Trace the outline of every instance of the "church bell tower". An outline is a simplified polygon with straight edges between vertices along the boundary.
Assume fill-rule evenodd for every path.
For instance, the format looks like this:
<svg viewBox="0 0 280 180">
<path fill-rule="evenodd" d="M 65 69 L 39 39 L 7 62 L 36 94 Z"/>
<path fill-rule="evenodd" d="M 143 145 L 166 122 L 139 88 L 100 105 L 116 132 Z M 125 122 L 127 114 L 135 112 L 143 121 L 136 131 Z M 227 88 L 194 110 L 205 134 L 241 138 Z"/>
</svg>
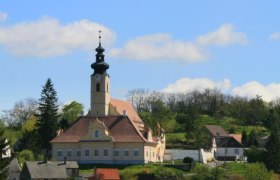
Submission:
<svg viewBox="0 0 280 180">
<path fill-rule="evenodd" d="M 106 71 L 109 67 L 109 65 L 105 62 L 104 57 L 106 56 L 102 53 L 106 50 L 101 46 L 101 31 L 99 31 L 99 46 L 94 50 L 97 52 L 96 57 L 96 62 L 94 62 L 91 66 L 91 67 L 94 71 L 94 72 L 91 76 L 91 107 L 90 111 L 92 116 L 104 116 L 108 115 L 109 110 L 110 94 L 110 77 L 107 73 Z"/>
</svg>

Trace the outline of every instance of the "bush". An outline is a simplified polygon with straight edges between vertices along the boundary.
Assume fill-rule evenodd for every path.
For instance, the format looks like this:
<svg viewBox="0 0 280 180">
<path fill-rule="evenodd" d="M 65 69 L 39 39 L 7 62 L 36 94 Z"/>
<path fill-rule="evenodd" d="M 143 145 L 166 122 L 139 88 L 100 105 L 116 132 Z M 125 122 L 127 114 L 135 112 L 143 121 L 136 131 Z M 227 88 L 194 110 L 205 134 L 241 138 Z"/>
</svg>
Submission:
<svg viewBox="0 0 280 180">
<path fill-rule="evenodd" d="M 34 159 L 34 155 L 32 151 L 30 150 L 24 149 L 26 150 L 21 151 L 18 155 L 18 157 L 17 155 L 19 163 L 24 164 L 26 160 L 27 161 L 34 161 L 35 157 Z"/>
<path fill-rule="evenodd" d="M 190 157 L 186 157 L 183 159 L 183 163 L 193 163 L 194 161 L 194 159 Z"/>
<path fill-rule="evenodd" d="M 246 155 L 248 159 L 246 160 L 250 163 L 259 162 L 263 162 L 264 160 L 264 155 L 265 157 L 264 153 L 265 155 L 264 151 L 255 147 L 252 148 L 247 150 L 246 151 Z"/>
</svg>

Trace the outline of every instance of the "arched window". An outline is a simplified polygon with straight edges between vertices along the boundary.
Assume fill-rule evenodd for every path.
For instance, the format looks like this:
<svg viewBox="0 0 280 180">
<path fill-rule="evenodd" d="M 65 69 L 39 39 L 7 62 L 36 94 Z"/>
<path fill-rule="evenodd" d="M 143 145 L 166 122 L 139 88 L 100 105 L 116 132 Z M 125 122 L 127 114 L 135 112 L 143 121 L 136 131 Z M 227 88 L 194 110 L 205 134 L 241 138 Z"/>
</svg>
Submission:
<svg viewBox="0 0 280 180">
<path fill-rule="evenodd" d="M 99 131 L 97 130 L 95 130 L 94 137 L 98 138 L 99 136 Z"/>
<path fill-rule="evenodd" d="M 107 92 L 109 92 L 109 86 L 107 82 Z"/>
<path fill-rule="evenodd" d="M 96 92 L 99 92 L 100 90 L 100 83 L 97 83 L 96 86 Z"/>
</svg>

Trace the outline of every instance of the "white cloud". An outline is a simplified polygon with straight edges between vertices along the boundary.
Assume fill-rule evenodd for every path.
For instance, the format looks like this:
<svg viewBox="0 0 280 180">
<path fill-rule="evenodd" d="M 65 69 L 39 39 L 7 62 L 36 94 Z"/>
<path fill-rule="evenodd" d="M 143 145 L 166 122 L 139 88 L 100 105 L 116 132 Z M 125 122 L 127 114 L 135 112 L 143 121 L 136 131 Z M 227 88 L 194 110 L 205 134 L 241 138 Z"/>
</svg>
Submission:
<svg viewBox="0 0 280 180">
<path fill-rule="evenodd" d="M 233 88 L 232 93 L 234 95 L 238 95 L 242 97 L 254 98 L 256 95 L 260 95 L 263 99 L 264 100 L 269 102 L 270 101 L 275 99 L 276 97 L 280 97 L 280 83 L 271 83 L 267 85 L 263 85 L 256 81 L 251 81 L 241 86 Z"/>
<path fill-rule="evenodd" d="M 82 20 L 73 22 L 66 24 L 61 24 L 57 19 L 51 18 L 44 18 L 40 20 L 32 22 L 26 22 L 18 24 L 8 27 L 0 27 L 0 43 L 4 45 L 6 51 L 11 53 L 16 56 L 26 56 L 47 57 L 61 55 L 77 50 L 93 50 L 98 42 L 98 31 L 102 29 L 102 42 L 106 45 L 110 45 L 114 42 L 115 38 L 115 33 L 108 28 L 100 24 L 86 20 Z"/>
<path fill-rule="evenodd" d="M 247 39 L 245 34 L 241 32 L 235 32 L 234 29 L 233 25 L 229 24 L 223 24 L 223 25 L 219 27 L 219 29 L 213 32 L 208 33 L 208 34 L 200 36 L 197 39 L 197 43 L 201 45 L 211 45 L 226 46 L 232 44 L 245 44 L 247 43 Z"/>
<path fill-rule="evenodd" d="M 128 59 L 143 60 L 181 60 L 185 62 L 191 62 L 205 60 L 205 56 L 199 47 L 194 44 L 189 42 L 177 41 L 171 38 L 170 34 L 155 34 L 153 35 L 141 36 L 127 42 L 123 48 L 115 48 L 110 51 L 110 55 L 114 57 L 120 57 Z"/>
<path fill-rule="evenodd" d="M 274 32 L 276 33 L 272 33 L 269 37 L 270 40 L 280 40 L 280 32 Z"/>
<path fill-rule="evenodd" d="M 174 83 L 169 85 L 161 91 L 167 93 L 186 93 L 191 92 L 195 90 L 201 91 L 207 88 L 214 89 L 218 89 L 222 91 L 226 91 L 231 87 L 231 83 L 230 80 L 226 79 L 225 79 L 221 81 L 215 81 L 205 78 L 199 78 L 193 79 L 187 78 L 183 78 L 178 80 Z"/>
<path fill-rule="evenodd" d="M 139 60 L 145 61 L 166 60 L 174 60 L 181 61 L 186 63 L 197 62 L 208 59 L 204 50 L 209 46 L 216 45 L 222 46 L 226 46 L 232 44 L 247 44 L 247 39 L 245 34 L 241 32 L 235 32 L 233 26 L 230 24 L 224 24 L 215 31 L 204 35 L 198 36 L 195 41 L 185 41 L 172 39 L 171 35 L 167 34 L 157 34 L 142 36 L 136 38 L 131 40 L 124 44 L 123 48 L 115 48 L 110 50 L 110 55 L 114 57 L 120 57 L 124 59 Z"/>
<path fill-rule="evenodd" d="M 3 12 L 0 12 L 0 22 L 3 21 L 4 21 L 8 18 L 8 14 Z"/>
</svg>

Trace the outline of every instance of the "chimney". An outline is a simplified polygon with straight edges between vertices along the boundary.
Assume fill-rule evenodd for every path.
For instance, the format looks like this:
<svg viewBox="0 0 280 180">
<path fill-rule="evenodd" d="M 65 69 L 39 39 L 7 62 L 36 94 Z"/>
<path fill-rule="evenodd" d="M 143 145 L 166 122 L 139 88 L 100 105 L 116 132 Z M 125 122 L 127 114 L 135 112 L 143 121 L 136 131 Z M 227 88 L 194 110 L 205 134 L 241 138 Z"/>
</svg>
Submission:
<svg viewBox="0 0 280 180">
<path fill-rule="evenodd" d="M 123 110 L 123 116 L 127 116 L 127 110 Z"/>
<path fill-rule="evenodd" d="M 68 158 L 64 157 L 64 164 L 66 164 L 67 159 Z"/>
</svg>

